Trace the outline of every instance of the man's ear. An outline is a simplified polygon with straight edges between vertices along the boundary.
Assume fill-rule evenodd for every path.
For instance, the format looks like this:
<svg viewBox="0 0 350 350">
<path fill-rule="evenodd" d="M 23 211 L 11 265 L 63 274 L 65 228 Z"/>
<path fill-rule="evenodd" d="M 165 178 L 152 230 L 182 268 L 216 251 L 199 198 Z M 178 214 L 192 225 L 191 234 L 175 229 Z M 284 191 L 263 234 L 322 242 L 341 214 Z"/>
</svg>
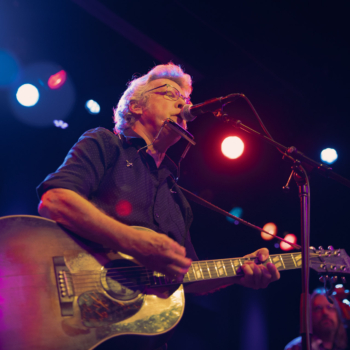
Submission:
<svg viewBox="0 0 350 350">
<path fill-rule="evenodd" d="M 132 100 L 134 101 L 130 101 L 129 108 L 130 112 L 132 112 L 134 114 L 141 115 L 142 113 L 142 108 L 139 103 L 138 101 Z"/>
</svg>

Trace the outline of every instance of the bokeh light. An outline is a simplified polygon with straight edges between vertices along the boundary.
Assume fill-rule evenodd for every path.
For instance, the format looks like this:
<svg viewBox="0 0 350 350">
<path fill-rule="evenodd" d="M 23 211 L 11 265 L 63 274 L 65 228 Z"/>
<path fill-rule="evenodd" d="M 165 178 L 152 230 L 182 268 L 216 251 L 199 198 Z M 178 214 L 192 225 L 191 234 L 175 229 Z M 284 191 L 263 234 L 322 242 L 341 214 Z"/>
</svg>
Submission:
<svg viewBox="0 0 350 350">
<path fill-rule="evenodd" d="M 22 106 L 29 107 L 35 106 L 39 99 L 39 92 L 37 88 L 34 85 L 30 84 L 22 84 L 18 89 L 16 93 L 16 96 L 17 100 Z"/>
<path fill-rule="evenodd" d="M 263 231 L 264 230 L 272 234 L 273 236 L 266 234 L 268 233 L 262 232 L 261 233 L 261 237 L 265 240 L 272 240 L 277 233 L 277 227 L 275 223 L 269 222 L 270 223 L 266 223 L 263 227 Z"/>
<path fill-rule="evenodd" d="M 87 110 L 90 114 L 98 114 L 100 111 L 100 106 L 97 102 L 93 100 L 88 100 L 90 101 L 87 101 L 85 106 Z"/>
<path fill-rule="evenodd" d="M 130 202 L 126 200 L 122 200 L 117 203 L 115 208 L 116 212 L 119 216 L 127 216 L 131 214 L 132 210 L 132 206 Z"/>
<path fill-rule="evenodd" d="M 337 160 L 338 156 L 338 155 L 335 149 L 331 148 L 326 148 L 328 149 L 324 149 L 321 153 L 321 157 L 320 155 L 322 161 L 327 163 L 330 164 L 334 163 Z"/>
<path fill-rule="evenodd" d="M 75 101 L 75 90 L 68 74 L 64 84 L 58 89 L 53 90 L 48 87 L 47 83 L 50 77 L 63 70 L 58 64 L 44 62 L 30 65 L 22 69 L 20 78 L 11 88 L 11 92 L 10 104 L 14 117 L 25 124 L 37 127 L 49 127 L 53 125 L 54 120 L 61 120 L 65 121 L 69 116 Z M 39 102 L 30 108 L 25 107 L 19 104 L 16 98 L 18 87 L 23 84 L 33 84 L 38 90 L 40 98 Z"/>
<path fill-rule="evenodd" d="M 289 233 L 283 238 L 287 241 L 292 243 L 296 243 L 297 241 L 297 239 L 295 235 L 291 233 Z M 294 249 L 293 246 L 289 245 L 289 244 L 282 241 L 280 243 L 280 248 L 285 251 L 288 251 Z"/>
<path fill-rule="evenodd" d="M 48 86 L 52 89 L 57 89 L 59 88 L 65 83 L 67 76 L 66 72 L 63 69 L 55 74 L 50 76 L 50 77 L 48 80 Z"/>
<path fill-rule="evenodd" d="M 61 120 L 54 120 L 53 122 L 55 126 L 62 129 L 66 129 L 68 126 L 69 125 L 65 122 Z"/>
<path fill-rule="evenodd" d="M 231 214 L 239 218 L 241 218 L 243 214 L 243 209 L 240 207 L 235 207 L 230 211 L 230 215 Z M 229 217 L 226 217 L 227 220 L 231 223 L 233 223 L 237 225 L 239 222 L 239 221 Z"/>
<path fill-rule="evenodd" d="M 227 158 L 232 159 L 236 159 L 241 156 L 244 150 L 244 144 L 242 140 L 238 137 L 236 136 L 232 136 L 225 138 L 225 139 L 222 143 L 221 148 L 222 152 Z"/>
</svg>

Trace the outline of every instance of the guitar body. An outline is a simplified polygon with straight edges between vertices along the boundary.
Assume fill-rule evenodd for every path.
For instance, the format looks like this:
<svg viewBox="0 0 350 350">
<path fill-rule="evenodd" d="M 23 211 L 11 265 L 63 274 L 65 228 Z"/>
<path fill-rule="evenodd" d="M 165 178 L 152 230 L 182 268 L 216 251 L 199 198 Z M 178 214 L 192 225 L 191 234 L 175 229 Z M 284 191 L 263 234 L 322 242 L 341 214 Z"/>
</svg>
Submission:
<svg viewBox="0 0 350 350">
<path fill-rule="evenodd" d="M 65 231 L 53 221 L 35 216 L 9 216 L 0 218 L 0 348 L 8 350 L 56 350 L 81 350 L 94 349 L 106 341 L 113 342 L 114 349 L 153 349 L 160 346 L 182 317 L 184 309 L 184 293 L 182 285 L 173 292 L 161 297 L 146 293 L 144 289 L 138 287 L 138 281 L 130 272 L 140 268 L 132 258 L 110 251 Z M 119 281 L 115 277 L 115 271 L 120 271 L 126 282 L 118 274 Z"/>
</svg>

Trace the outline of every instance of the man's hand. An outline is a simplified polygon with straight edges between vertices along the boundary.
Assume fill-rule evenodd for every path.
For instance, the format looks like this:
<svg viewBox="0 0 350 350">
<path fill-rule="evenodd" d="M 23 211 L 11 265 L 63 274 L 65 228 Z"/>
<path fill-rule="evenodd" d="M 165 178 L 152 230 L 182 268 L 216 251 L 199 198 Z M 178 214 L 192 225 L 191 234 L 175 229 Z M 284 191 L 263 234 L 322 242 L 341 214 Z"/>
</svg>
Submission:
<svg viewBox="0 0 350 350">
<path fill-rule="evenodd" d="M 241 266 L 241 270 L 244 272 L 244 276 L 240 278 L 237 283 L 243 286 L 255 289 L 266 288 L 270 283 L 279 279 L 281 275 L 273 263 L 267 263 L 266 266 L 262 265 L 258 265 L 252 261 L 247 261 Z M 269 251 L 265 248 L 261 248 L 253 253 L 247 255 L 244 257 L 253 257 L 257 258 L 261 263 L 268 259 L 269 255 Z"/>
<path fill-rule="evenodd" d="M 192 263 L 191 259 L 186 258 L 186 252 L 185 248 L 167 236 L 162 234 L 151 231 L 143 231 L 132 229 L 134 232 L 128 236 L 128 242 L 124 242 L 126 253 L 132 256 L 145 267 L 164 274 L 171 278 L 175 277 L 180 283 L 184 277 Z"/>
</svg>

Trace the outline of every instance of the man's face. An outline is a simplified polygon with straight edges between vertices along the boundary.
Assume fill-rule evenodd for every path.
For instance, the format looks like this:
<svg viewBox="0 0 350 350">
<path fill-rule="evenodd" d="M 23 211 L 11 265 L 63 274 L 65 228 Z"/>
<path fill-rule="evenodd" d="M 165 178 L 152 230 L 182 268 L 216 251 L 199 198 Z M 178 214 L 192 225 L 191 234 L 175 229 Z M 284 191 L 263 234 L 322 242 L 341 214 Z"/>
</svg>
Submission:
<svg viewBox="0 0 350 350">
<path fill-rule="evenodd" d="M 318 336 L 323 333 L 330 333 L 335 332 L 338 327 L 338 321 L 337 312 L 334 305 L 329 303 L 327 299 L 324 295 L 319 295 L 314 298 L 312 308 L 312 320 L 314 335 Z"/>
<path fill-rule="evenodd" d="M 164 98 L 164 93 L 168 88 L 165 86 L 146 93 L 147 99 L 146 103 L 142 108 L 142 116 L 140 117 L 140 121 L 147 130 L 148 130 L 155 138 L 166 119 L 170 118 L 181 126 L 186 129 L 186 122 L 179 115 L 183 106 L 187 103 L 181 97 L 176 101 L 171 100 Z M 175 82 L 168 79 L 158 79 L 149 83 L 145 91 L 150 90 L 163 85 L 168 84 L 174 87 L 183 95 L 184 94 L 180 86 Z M 176 142 L 180 137 L 169 128 L 164 128 L 160 136 L 161 137 L 168 136 L 172 141 L 171 143 Z"/>
</svg>

